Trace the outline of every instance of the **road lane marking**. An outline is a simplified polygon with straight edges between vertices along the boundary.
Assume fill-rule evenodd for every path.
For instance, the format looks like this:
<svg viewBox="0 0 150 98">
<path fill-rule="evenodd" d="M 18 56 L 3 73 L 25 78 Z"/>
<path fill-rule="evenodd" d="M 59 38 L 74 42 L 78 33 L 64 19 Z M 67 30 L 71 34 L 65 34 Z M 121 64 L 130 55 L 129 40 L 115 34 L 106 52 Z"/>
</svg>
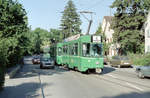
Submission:
<svg viewBox="0 0 150 98">
<path fill-rule="evenodd" d="M 127 85 L 140 91 L 144 91 L 144 90 L 130 83 L 126 82 Z"/>
<path fill-rule="evenodd" d="M 45 96 L 43 86 L 41 80 L 40 73 L 38 73 L 38 77 L 39 81 L 42 94 L 43 98 L 45 98 Z"/>
<path fill-rule="evenodd" d="M 108 76 L 115 78 L 118 78 L 116 76 L 109 74 L 105 74 Z"/>
</svg>

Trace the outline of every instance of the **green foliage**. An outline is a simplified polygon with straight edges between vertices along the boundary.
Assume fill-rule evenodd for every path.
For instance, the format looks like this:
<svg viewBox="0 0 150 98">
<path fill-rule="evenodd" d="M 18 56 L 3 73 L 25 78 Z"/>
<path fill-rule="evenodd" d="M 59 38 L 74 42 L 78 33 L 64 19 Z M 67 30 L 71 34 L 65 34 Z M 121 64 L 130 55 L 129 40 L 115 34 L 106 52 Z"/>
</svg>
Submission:
<svg viewBox="0 0 150 98">
<path fill-rule="evenodd" d="M 28 35 L 30 39 L 29 42 L 31 43 L 28 43 L 29 47 L 29 49 L 28 49 L 31 55 L 33 53 L 40 54 L 40 53 L 45 51 L 45 49 L 46 49 L 50 46 L 52 38 L 54 40 L 55 38 L 55 42 L 61 42 L 63 38 L 63 36 L 61 32 L 61 30 L 55 29 L 50 29 L 50 32 L 41 28 L 36 28 L 36 29 L 32 31 L 30 30 L 28 34 Z"/>
<path fill-rule="evenodd" d="M 106 40 L 106 37 L 104 33 L 102 31 L 102 27 L 101 26 L 103 25 L 100 24 L 95 34 L 96 35 L 97 35 L 101 36 L 103 45 L 103 53 L 104 55 L 106 51 L 107 52 L 109 49 L 109 45 L 110 47 L 111 43 L 106 43 L 105 38 Z"/>
<path fill-rule="evenodd" d="M 0 39 L 0 89 L 1 91 L 4 84 L 4 81 L 5 77 L 4 79 L 5 73 L 6 62 L 9 61 L 7 59 L 8 49 L 9 43 L 7 39 Z"/>
<path fill-rule="evenodd" d="M 63 11 L 63 15 L 61 21 L 61 28 L 64 35 L 64 38 L 66 38 L 73 35 L 80 33 L 81 33 L 81 29 L 80 28 L 81 22 L 80 17 L 76 11 L 75 5 L 74 5 L 72 0 L 69 0 L 66 6 L 65 5 L 65 10 Z"/>
<path fill-rule="evenodd" d="M 23 55 L 26 50 L 27 43 L 25 42 L 28 42 L 26 34 L 27 30 L 28 32 L 27 21 L 26 13 L 25 11 L 21 4 L 20 5 L 17 1 L 7 0 L 2 0 L 0 4 L 0 38 L 7 38 L 8 42 L 9 40 L 8 58 L 7 66 L 9 67 L 16 64 L 20 59 Z"/>
<path fill-rule="evenodd" d="M 63 35 L 61 30 L 55 29 L 50 29 L 51 37 L 54 41 L 55 39 L 55 42 L 61 42 L 63 39 Z"/>
<path fill-rule="evenodd" d="M 145 66 L 144 65 L 150 66 L 150 54 L 144 54 L 146 55 L 139 54 L 135 54 L 131 53 L 129 54 L 128 54 L 131 60 L 133 65 Z"/>
<path fill-rule="evenodd" d="M 0 0 L 0 90 L 2 87 L 4 82 L 5 68 L 6 67 L 11 67 L 12 65 L 16 65 L 21 59 L 23 55 L 27 52 L 29 48 L 28 45 L 29 41 L 28 34 L 27 19 L 25 10 L 22 6 L 21 4 L 16 1 L 10 0 Z"/>
<path fill-rule="evenodd" d="M 96 35 L 102 35 L 103 31 L 102 33 L 102 25 L 100 23 L 99 26 L 95 34 Z"/>
<path fill-rule="evenodd" d="M 46 30 L 45 30 L 41 28 L 36 28 L 34 31 L 30 31 L 30 39 L 31 45 L 30 43 L 31 49 L 32 52 L 30 53 L 35 53 L 39 54 L 44 51 L 43 50 L 43 49 L 48 46 L 50 46 L 50 40 L 52 36 L 51 37 L 51 33 Z"/>
<path fill-rule="evenodd" d="M 126 54 L 127 52 L 136 53 L 141 53 L 143 52 L 144 40 L 144 31 L 142 31 L 143 27 L 144 22 L 145 23 L 149 9 L 150 9 L 150 1 L 148 0 L 115 0 L 112 5 L 111 7 L 114 8 L 116 8 L 116 14 L 115 12 L 112 26 L 113 30 L 114 28 L 115 33 L 113 34 L 114 42 L 116 42 L 120 44 L 121 46 L 121 50 Z"/>
<path fill-rule="evenodd" d="M 5 79 L 5 66 L 3 65 L 1 65 L 0 70 L 0 92 L 3 88 Z"/>
</svg>

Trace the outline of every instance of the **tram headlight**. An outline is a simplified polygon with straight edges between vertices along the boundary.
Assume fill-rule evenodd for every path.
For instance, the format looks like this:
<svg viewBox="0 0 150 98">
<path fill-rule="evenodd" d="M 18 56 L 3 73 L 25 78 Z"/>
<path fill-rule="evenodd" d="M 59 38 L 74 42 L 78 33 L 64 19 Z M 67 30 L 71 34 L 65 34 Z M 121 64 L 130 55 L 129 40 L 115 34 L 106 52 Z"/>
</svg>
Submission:
<svg viewBox="0 0 150 98">
<path fill-rule="evenodd" d="M 99 63 L 100 62 L 96 62 L 97 66 Z"/>
</svg>

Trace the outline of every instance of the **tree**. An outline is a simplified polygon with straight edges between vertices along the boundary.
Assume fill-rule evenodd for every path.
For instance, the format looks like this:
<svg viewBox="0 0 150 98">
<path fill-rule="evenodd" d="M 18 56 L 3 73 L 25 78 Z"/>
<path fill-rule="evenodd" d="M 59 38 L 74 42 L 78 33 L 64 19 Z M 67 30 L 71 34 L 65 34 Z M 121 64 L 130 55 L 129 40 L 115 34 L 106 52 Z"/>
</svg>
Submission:
<svg viewBox="0 0 150 98">
<path fill-rule="evenodd" d="M 144 31 L 142 31 L 143 26 L 146 20 L 148 12 L 150 8 L 150 1 L 148 0 L 115 0 L 112 5 L 111 7 L 114 8 L 116 8 L 116 14 L 115 12 L 114 17 L 112 27 L 113 28 L 115 33 L 113 34 L 114 40 L 114 42 L 116 42 L 120 44 L 121 45 L 120 49 L 121 47 L 122 52 L 126 54 L 127 52 L 138 53 L 142 53 L 144 49 Z"/>
<path fill-rule="evenodd" d="M 55 42 L 61 42 L 63 38 L 63 36 L 61 30 L 55 29 L 50 29 L 51 37 L 54 41 L 55 39 Z"/>
<path fill-rule="evenodd" d="M 18 64 L 24 54 L 27 50 L 29 40 L 28 39 L 27 32 L 28 30 L 27 23 L 28 25 L 27 20 L 25 9 L 24 9 L 21 4 L 16 1 L 10 0 L 0 0 L 0 56 L 0 89 L 2 88 L 4 81 L 5 69 L 6 65 L 7 67 L 11 67 L 11 66 L 16 65 L 17 62 Z"/>
<path fill-rule="evenodd" d="M 100 23 L 98 28 L 96 32 L 96 35 L 102 35 L 103 34 L 102 30 L 102 26 L 101 23 Z"/>
<path fill-rule="evenodd" d="M 36 28 L 35 30 L 31 31 L 30 32 L 30 38 L 32 49 L 31 48 L 32 53 L 37 53 L 38 54 L 42 52 L 43 52 L 43 48 L 47 46 L 50 46 L 50 40 L 52 36 L 51 33 L 44 29 L 40 28 Z"/>
<path fill-rule="evenodd" d="M 8 49 L 9 43 L 7 39 L 2 39 L 1 37 L 0 42 L 0 92 L 2 89 L 4 84 L 5 76 L 4 78 L 5 74 L 5 72 L 7 59 L 8 54 L 7 56 L 8 52 Z"/>
<path fill-rule="evenodd" d="M 8 59 L 7 66 L 11 66 L 16 64 L 20 59 L 23 55 L 26 50 L 27 45 L 26 42 L 28 38 L 27 38 L 26 34 L 28 31 L 27 22 L 27 18 L 25 10 L 22 6 L 21 4 L 16 1 L 8 0 L 1 0 L 0 5 L 0 36 L 1 34 L 0 39 L 4 39 L 2 38 L 9 40 Z"/>
<path fill-rule="evenodd" d="M 75 5 L 74 5 L 72 0 L 69 0 L 66 7 L 65 8 L 64 12 L 63 10 L 63 15 L 61 21 L 61 29 L 64 35 L 64 38 L 66 38 L 73 35 L 80 33 L 81 33 L 81 29 L 80 28 L 81 22 L 80 17 L 76 11 Z"/>
<path fill-rule="evenodd" d="M 106 37 L 104 33 L 103 31 L 102 33 L 102 27 L 101 23 L 100 23 L 98 28 L 95 34 L 96 35 L 97 35 L 101 36 L 102 40 L 101 38 L 103 45 L 103 54 L 105 54 L 109 49 L 109 47 L 111 43 L 106 43 L 106 40 L 105 42 Z"/>
</svg>

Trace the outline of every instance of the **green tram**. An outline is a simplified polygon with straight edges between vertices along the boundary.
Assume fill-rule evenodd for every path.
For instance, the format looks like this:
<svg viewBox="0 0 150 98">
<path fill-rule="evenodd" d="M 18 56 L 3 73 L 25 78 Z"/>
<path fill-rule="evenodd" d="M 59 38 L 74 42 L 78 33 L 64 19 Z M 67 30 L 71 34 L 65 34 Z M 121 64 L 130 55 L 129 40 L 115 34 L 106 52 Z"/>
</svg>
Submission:
<svg viewBox="0 0 150 98">
<path fill-rule="evenodd" d="M 61 43 L 59 43 L 52 45 L 50 50 L 52 55 L 51 55 L 54 59 L 56 63 L 60 65 L 64 65 L 68 67 L 69 68 L 74 69 L 79 71 L 84 72 L 94 71 L 98 73 L 101 73 L 104 66 L 103 63 L 102 46 L 101 40 L 100 36 L 94 36 L 88 35 L 80 36 L 79 34 L 74 36 L 73 36 L 67 39 L 65 39 L 65 41 Z"/>
</svg>

